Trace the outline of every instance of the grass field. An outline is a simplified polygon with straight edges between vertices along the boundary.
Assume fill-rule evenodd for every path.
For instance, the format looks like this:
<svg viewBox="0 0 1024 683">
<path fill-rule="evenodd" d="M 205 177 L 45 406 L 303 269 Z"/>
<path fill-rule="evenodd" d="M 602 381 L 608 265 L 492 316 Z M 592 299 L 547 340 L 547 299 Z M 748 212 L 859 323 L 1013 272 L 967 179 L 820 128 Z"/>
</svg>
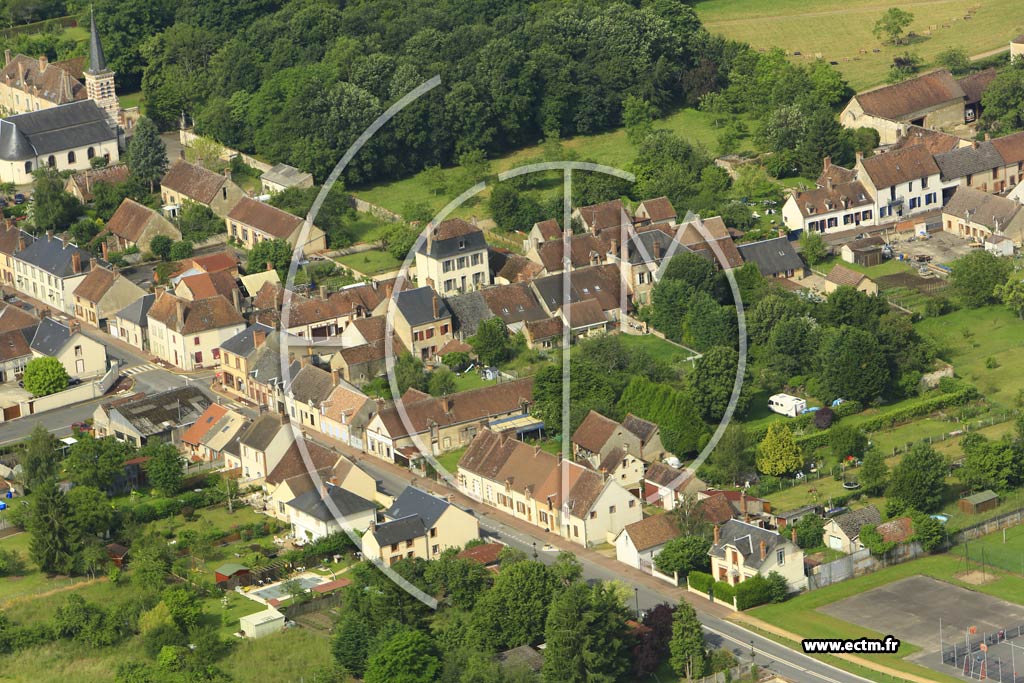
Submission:
<svg viewBox="0 0 1024 683">
<path fill-rule="evenodd" d="M 979 309 L 958 311 L 941 317 L 925 319 L 916 324 L 918 331 L 933 339 L 941 350 L 942 358 L 953 364 L 956 374 L 977 387 L 987 400 L 1004 408 L 1012 408 L 1019 389 L 1024 386 L 1024 356 L 1018 352 L 1020 340 L 1024 338 L 1024 322 L 1003 306 L 989 306 Z M 985 367 L 989 358 L 994 359 L 998 367 Z"/>
<path fill-rule="evenodd" d="M 668 363 L 683 371 L 690 369 L 691 365 L 685 360 L 694 354 L 692 354 L 674 343 L 662 339 L 651 334 L 647 335 L 637 335 L 621 334 L 620 338 L 624 347 L 630 350 L 644 350 L 654 359 Z"/>
<path fill-rule="evenodd" d="M 874 24 L 891 5 L 873 0 L 707 0 L 695 4 L 695 10 L 709 31 L 765 49 L 779 47 L 791 53 L 800 52 L 794 59 L 808 62 L 819 55 L 825 60 L 838 62 L 838 68 L 856 90 L 884 83 L 893 57 L 907 50 L 916 53 L 927 63 L 932 63 L 939 52 L 952 47 L 965 48 L 971 56 L 1007 46 L 1010 38 L 1024 31 L 1024 12 L 1018 0 L 905 0 L 897 6 L 914 14 L 915 20 L 909 29 L 921 37 L 910 45 L 892 46 L 883 44 L 872 33 Z"/>
<path fill-rule="evenodd" d="M 464 188 L 460 186 L 449 192 L 433 194 L 420 174 L 412 177 L 373 187 L 355 189 L 354 194 L 360 198 L 399 213 L 409 204 L 425 204 L 437 212 Z M 635 157 L 635 148 L 628 142 L 624 128 L 605 133 L 573 138 L 563 141 L 564 149 L 574 152 L 582 158 L 594 159 L 604 164 L 617 167 L 626 167 Z M 715 153 L 719 134 L 710 115 L 693 109 L 684 109 L 656 122 L 654 127 L 670 130 L 693 143 L 701 145 Z M 526 163 L 536 162 L 542 157 L 543 149 L 539 145 L 522 149 L 492 161 L 490 171 L 495 174 Z M 475 204 L 468 203 L 454 214 L 461 217 L 487 216 L 486 189 Z M 466 184 L 460 180 L 461 168 L 449 168 L 444 171 L 447 184 Z M 740 146 L 743 151 L 751 149 L 751 141 L 745 138 Z"/>
<path fill-rule="evenodd" d="M 335 260 L 345 266 L 364 275 L 373 275 L 398 270 L 403 263 L 397 260 L 386 251 L 375 249 L 370 250 L 339 257 Z"/>
<path fill-rule="evenodd" d="M 827 274 L 837 265 L 841 263 L 845 267 L 865 274 L 872 278 L 876 278 L 887 275 L 904 272 L 909 272 L 915 270 L 906 262 L 900 261 L 893 259 L 887 260 L 876 266 L 864 266 L 857 264 L 852 264 L 842 261 L 838 256 L 834 256 L 815 266 L 813 270 L 818 270 Z"/>
<path fill-rule="evenodd" d="M 138 92 L 118 95 L 118 99 L 121 107 L 125 109 L 137 106 L 143 107 L 143 102 L 144 98 L 143 93 L 140 91 Z"/>
</svg>

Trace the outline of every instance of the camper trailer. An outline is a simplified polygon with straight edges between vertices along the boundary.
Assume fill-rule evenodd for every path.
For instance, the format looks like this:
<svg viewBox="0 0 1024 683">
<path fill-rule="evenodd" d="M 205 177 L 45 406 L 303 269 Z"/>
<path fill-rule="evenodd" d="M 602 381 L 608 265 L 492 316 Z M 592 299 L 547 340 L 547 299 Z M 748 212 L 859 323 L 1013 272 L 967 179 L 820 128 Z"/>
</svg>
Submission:
<svg viewBox="0 0 1024 683">
<path fill-rule="evenodd" d="M 793 396 L 785 394 L 777 394 L 770 397 L 768 403 L 769 407 L 773 412 L 791 417 L 796 417 L 805 411 L 807 407 L 806 400 Z"/>
</svg>

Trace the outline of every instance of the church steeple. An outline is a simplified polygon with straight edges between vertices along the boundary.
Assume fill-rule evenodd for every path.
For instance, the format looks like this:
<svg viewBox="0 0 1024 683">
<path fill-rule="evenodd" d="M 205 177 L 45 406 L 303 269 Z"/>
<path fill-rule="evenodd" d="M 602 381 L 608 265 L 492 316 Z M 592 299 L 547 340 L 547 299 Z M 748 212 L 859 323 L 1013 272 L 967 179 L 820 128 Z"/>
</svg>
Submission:
<svg viewBox="0 0 1024 683">
<path fill-rule="evenodd" d="M 90 29 L 89 66 L 84 72 L 84 77 L 87 97 L 95 101 L 97 105 L 105 111 L 110 122 L 115 128 L 118 124 L 120 113 L 120 106 L 115 91 L 114 72 L 107 67 L 94 16 L 90 9 Z"/>
<path fill-rule="evenodd" d="M 87 71 L 92 74 L 97 75 L 107 71 L 105 58 L 97 30 L 93 12 L 90 9 L 90 24 L 89 67 Z"/>
</svg>

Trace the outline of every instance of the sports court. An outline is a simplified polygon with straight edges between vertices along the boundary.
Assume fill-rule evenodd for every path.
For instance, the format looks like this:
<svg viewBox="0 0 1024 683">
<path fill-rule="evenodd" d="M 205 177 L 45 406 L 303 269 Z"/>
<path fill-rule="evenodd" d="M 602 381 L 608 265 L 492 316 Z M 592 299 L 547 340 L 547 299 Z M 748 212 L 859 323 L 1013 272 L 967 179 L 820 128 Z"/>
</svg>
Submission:
<svg viewBox="0 0 1024 683">
<path fill-rule="evenodd" d="M 1016 605 L 982 593 L 972 591 L 925 576 L 913 576 L 819 608 L 822 612 L 872 631 L 894 636 L 903 641 L 919 646 L 923 651 L 910 658 L 921 664 L 950 675 L 956 675 L 966 655 L 972 661 L 978 658 L 981 644 L 988 634 L 990 641 L 987 654 L 987 679 L 996 681 L 1000 680 L 999 669 L 1003 669 L 1003 681 L 1014 681 L 1011 660 L 1017 659 L 1018 681 L 1024 681 L 1024 637 L 1017 637 L 1018 627 L 1024 625 L 1024 606 Z M 943 664 L 939 654 L 940 649 L 939 630 L 940 618 L 942 626 L 942 644 L 947 653 L 947 663 Z M 998 638 L 1000 630 L 1018 646 L 1013 656 L 1009 643 Z M 958 661 L 957 669 L 951 665 L 954 655 Z M 971 645 L 969 652 L 967 645 L 969 637 Z"/>
</svg>

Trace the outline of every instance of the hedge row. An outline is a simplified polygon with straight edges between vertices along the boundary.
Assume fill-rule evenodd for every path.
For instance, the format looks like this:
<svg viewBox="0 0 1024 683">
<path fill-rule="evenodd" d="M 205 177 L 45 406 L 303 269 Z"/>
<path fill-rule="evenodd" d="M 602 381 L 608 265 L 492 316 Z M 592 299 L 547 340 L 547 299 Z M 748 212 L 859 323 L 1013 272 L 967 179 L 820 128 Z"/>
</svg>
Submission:
<svg viewBox="0 0 1024 683">
<path fill-rule="evenodd" d="M 150 522 L 180 514 L 183 508 L 198 509 L 216 504 L 223 498 L 223 494 L 215 489 L 204 489 L 199 491 L 187 491 L 173 498 L 160 498 L 143 500 L 134 504 L 130 503 L 124 505 L 122 509 L 133 520 L 140 523 Z"/>
</svg>

